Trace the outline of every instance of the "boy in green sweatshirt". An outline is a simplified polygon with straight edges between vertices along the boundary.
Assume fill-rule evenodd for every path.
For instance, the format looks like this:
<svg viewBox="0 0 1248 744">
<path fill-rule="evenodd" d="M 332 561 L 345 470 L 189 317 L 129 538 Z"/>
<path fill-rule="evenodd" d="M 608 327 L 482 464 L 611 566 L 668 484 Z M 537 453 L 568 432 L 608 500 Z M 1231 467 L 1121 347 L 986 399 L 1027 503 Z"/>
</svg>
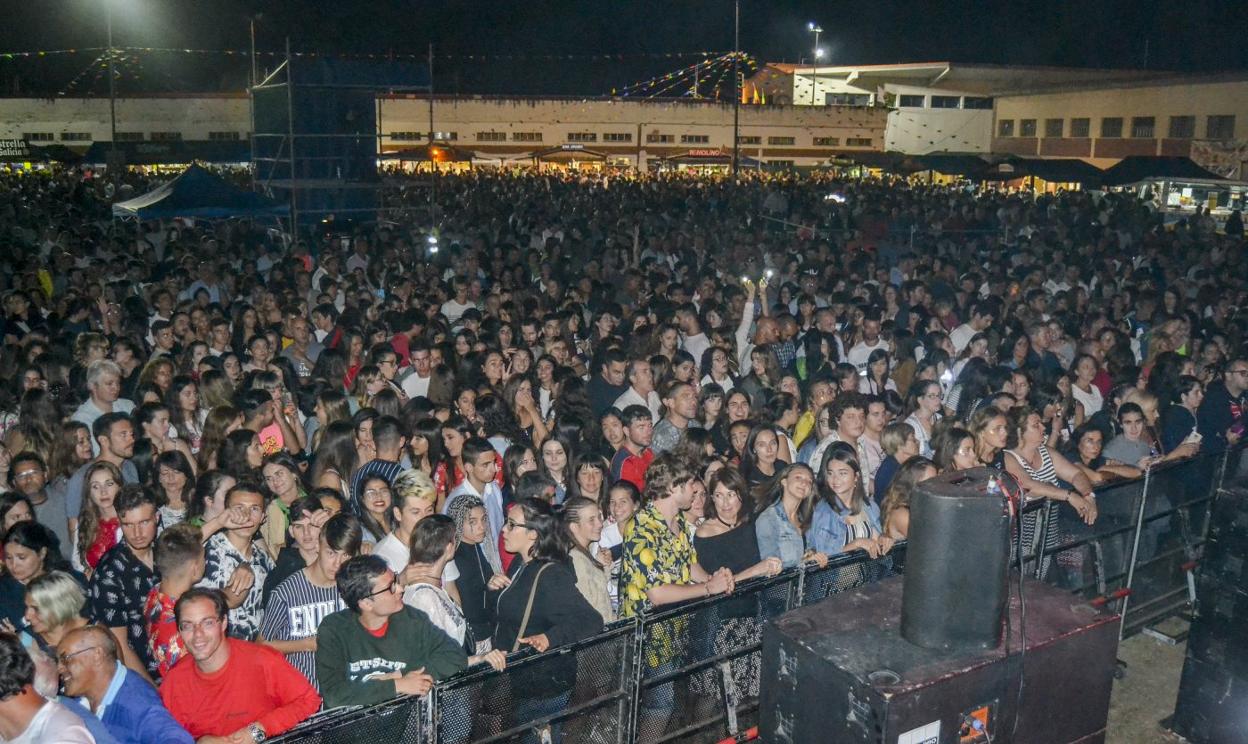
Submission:
<svg viewBox="0 0 1248 744">
<path fill-rule="evenodd" d="M 383 559 L 372 554 L 353 557 L 341 566 L 336 578 L 338 589 L 348 609 L 328 615 L 320 624 L 316 654 L 317 677 L 326 709 L 343 706 L 376 704 L 399 695 L 424 695 L 436 682 L 467 668 L 467 657 L 463 648 L 430 622 L 423 613 L 402 603 L 402 587 Z"/>
</svg>

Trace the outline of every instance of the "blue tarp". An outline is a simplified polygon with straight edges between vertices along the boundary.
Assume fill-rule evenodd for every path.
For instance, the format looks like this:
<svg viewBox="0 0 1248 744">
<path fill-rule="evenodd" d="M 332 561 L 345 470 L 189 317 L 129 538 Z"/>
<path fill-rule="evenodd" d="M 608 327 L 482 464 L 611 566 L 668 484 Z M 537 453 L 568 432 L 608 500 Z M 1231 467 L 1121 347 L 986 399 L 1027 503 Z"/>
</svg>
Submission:
<svg viewBox="0 0 1248 744">
<path fill-rule="evenodd" d="M 162 219 L 180 217 L 213 218 L 274 216 L 289 216 L 289 207 L 262 195 L 242 189 L 197 165 L 192 165 L 177 177 L 148 193 L 113 205 L 114 216 L 144 219 Z"/>
</svg>

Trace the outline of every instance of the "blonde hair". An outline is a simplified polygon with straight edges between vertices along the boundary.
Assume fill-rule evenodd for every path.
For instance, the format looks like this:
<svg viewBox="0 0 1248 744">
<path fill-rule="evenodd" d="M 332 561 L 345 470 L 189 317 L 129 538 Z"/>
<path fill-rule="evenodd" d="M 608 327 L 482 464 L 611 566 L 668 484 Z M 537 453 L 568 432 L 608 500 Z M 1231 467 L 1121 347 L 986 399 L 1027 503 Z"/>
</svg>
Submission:
<svg viewBox="0 0 1248 744">
<path fill-rule="evenodd" d="M 395 479 L 392 486 L 395 498 L 394 506 L 401 507 L 407 498 L 412 498 L 436 504 L 437 493 L 432 480 L 428 474 L 416 469 L 412 469 L 401 472 Z"/>
<path fill-rule="evenodd" d="M 51 571 L 32 580 L 26 589 L 27 593 L 37 606 L 41 617 L 50 627 L 58 627 L 78 616 L 86 602 L 85 594 L 77 581 L 63 571 Z"/>
</svg>

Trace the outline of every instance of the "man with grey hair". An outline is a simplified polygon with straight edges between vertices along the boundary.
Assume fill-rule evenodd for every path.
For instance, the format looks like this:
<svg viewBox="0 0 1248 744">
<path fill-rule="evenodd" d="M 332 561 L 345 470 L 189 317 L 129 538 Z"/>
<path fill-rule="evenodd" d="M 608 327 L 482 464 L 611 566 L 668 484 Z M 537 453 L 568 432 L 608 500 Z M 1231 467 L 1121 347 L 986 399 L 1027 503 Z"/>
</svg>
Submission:
<svg viewBox="0 0 1248 744">
<path fill-rule="evenodd" d="M 96 740 L 81 719 L 63 705 L 42 695 L 35 690 L 35 664 L 17 636 L 11 633 L 0 632 L 0 740 L 13 744 L 41 744 L 45 742 L 57 742 L 61 744 L 96 744 Z"/>
<path fill-rule="evenodd" d="M 136 744 L 193 744 L 194 740 L 187 731 L 175 721 L 152 686 L 119 661 L 117 644 L 111 632 L 96 624 L 69 631 L 58 644 L 58 665 L 66 696 L 79 698 L 118 741 Z"/>
<path fill-rule="evenodd" d="M 89 398 L 80 405 L 71 418 L 90 428 L 97 418 L 107 413 L 132 413 L 135 408 L 134 402 L 120 397 L 121 393 L 122 371 L 116 363 L 108 359 L 95 360 L 88 366 L 86 378 Z M 98 445 L 93 445 L 95 454 L 99 453 Z"/>
</svg>

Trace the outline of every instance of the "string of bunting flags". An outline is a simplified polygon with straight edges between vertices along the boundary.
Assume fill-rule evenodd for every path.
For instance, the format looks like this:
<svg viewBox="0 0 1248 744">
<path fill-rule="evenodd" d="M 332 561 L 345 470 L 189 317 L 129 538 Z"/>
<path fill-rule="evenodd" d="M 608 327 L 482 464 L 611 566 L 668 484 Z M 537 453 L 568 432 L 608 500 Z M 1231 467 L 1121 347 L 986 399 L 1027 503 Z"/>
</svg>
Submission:
<svg viewBox="0 0 1248 744">
<path fill-rule="evenodd" d="M 604 54 L 463 54 L 434 53 L 435 60 L 497 61 L 616 61 L 630 59 L 674 59 L 695 57 L 716 58 L 726 54 L 721 51 L 691 51 L 687 52 L 671 52 Z M 113 49 L 119 52 L 239 56 L 248 58 L 251 54 L 250 50 L 118 46 Z M 340 59 L 364 59 L 387 60 L 397 59 L 423 61 L 428 59 L 427 53 L 353 53 L 291 52 L 292 57 L 318 57 Z M 104 46 L 70 49 L 0 52 L 0 59 L 36 58 L 57 55 L 108 51 Z M 256 56 L 284 58 L 286 52 L 257 50 Z"/>
</svg>

